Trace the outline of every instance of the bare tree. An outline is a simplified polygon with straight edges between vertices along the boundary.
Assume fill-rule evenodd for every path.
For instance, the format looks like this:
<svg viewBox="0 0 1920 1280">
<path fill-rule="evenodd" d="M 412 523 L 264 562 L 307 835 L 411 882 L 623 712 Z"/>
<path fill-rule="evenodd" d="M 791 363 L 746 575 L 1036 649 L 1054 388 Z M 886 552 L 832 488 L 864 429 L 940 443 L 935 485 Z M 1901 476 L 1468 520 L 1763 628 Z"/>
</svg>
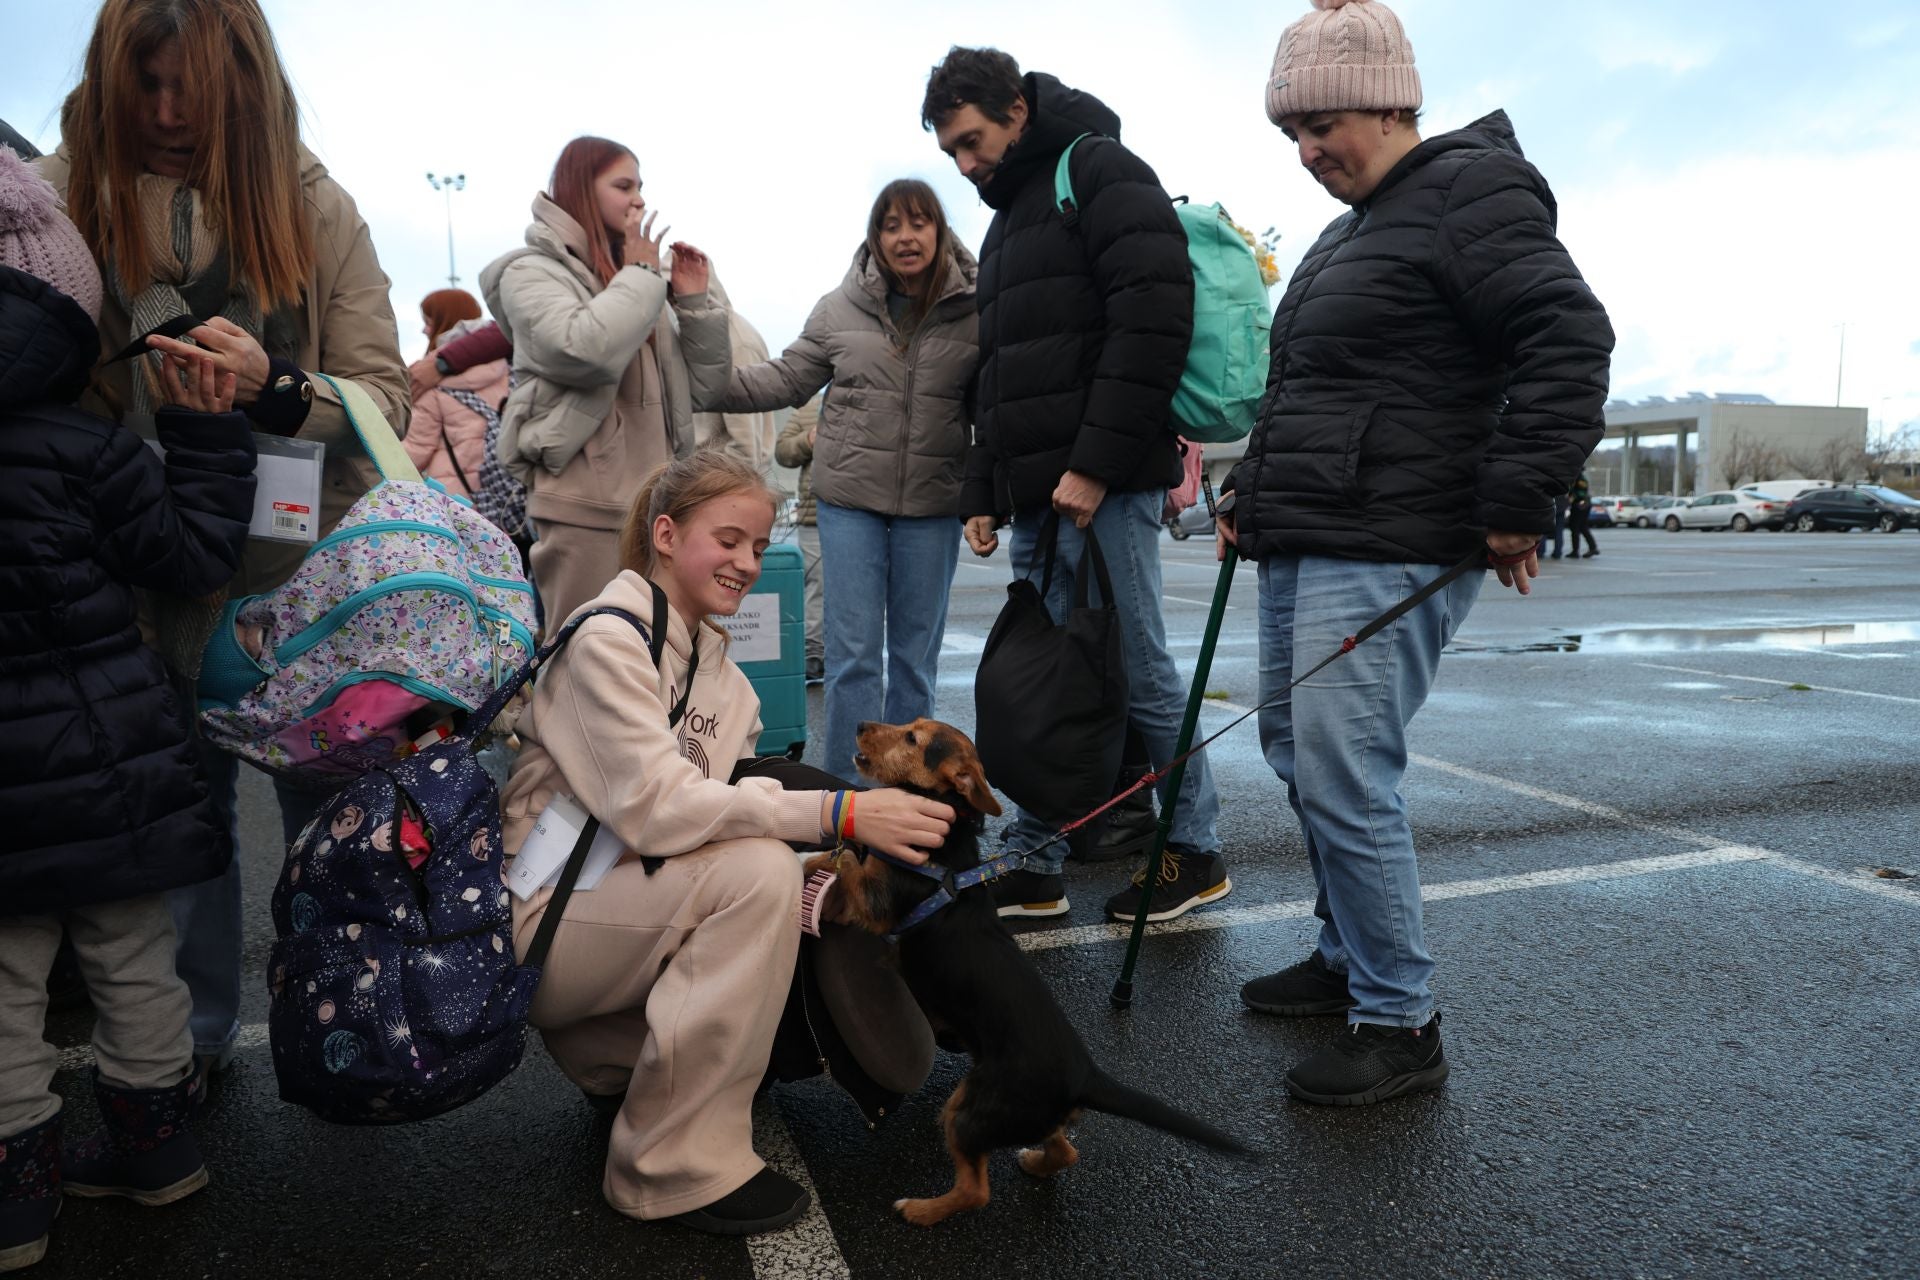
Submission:
<svg viewBox="0 0 1920 1280">
<path fill-rule="evenodd" d="M 1718 470 L 1725 488 L 1733 489 L 1750 476 L 1757 480 L 1756 456 L 1763 448 L 1741 431 L 1735 430 L 1728 435 L 1718 452 Z"/>
<path fill-rule="evenodd" d="M 1920 443 L 1920 422 L 1910 422 L 1876 438 L 1870 438 L 1859 458 L 1860 468 L 1868 481 L 1879 483 L 1893 467 L 1911 461 L 1916 448 Z"/>
</svg>

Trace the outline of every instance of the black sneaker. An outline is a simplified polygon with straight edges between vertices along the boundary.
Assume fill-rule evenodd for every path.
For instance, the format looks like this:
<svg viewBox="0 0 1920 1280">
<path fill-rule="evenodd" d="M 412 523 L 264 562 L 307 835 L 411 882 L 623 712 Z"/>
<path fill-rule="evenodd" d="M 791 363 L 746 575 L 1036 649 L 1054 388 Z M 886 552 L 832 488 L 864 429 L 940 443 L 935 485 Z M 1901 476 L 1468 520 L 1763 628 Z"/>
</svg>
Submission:
<svg viewBox="0 0 1920 1280">
<path fill-rule="evenodd" d="M 1283 1016 L 1305 1016 L 1345 1012 L 1356 1004 L 1349 992 L 1346 974 L 1330 969 L 1317 948 L 1306 959 L 1278 972 L 1251 980 L 1241 987 L 1241 999 L 1248 1008 L 1258 1012 Z"/>
<path fill-rule="evenodd" d="M 1163 852 L 1159 876 L 1151 897 L 1146 918 L 1150 922 L 1161 922 L 1177 918 L 1193 908 L 1220 900 L 1230 893 L 1232 886 L 1220 854 L 1184 854 L 1168 849 Z M 1147 873 L 1144 867 L 1135 873 L 1129 886 L 1108 899 L 1104 910 L 1111 919 L 1131 924 L 1137 914 Z"/>
<path fill-rule="evenodd" d="M 1021 868 L 988 883 L 1001 918 L 1039 918 L 1060 916 L 1068 913 L 1070 905 L 1062 876 L 1058 874 L 1044 874 Z"/>
<path fill-rule="evenodd" d="M 1426 1025 L 1415 1030 L 1368 1023 L 1354 1023 L 1333 1044 L 1288 1071 L 1284 1083 L 1291 1096 L 1315 1104 L 1342 1106 L 1368 1105 L 1409 1093 L 1438 1088 L 1449 1075 L 1440 1038 L 1440 1015 L 1436 1012 Z"/>
<path fill-rule="evenodd" d="M 811 1205 L 810 1194 L 798 1184 L 769 1168 L 764 1168 L 741 1187 L 703 1208 L 675 1215 L 670 1220 L 709 1234 L 736 1236 L 752 1235 L 779 1229 L 801 1217 Z"/>
</svg>

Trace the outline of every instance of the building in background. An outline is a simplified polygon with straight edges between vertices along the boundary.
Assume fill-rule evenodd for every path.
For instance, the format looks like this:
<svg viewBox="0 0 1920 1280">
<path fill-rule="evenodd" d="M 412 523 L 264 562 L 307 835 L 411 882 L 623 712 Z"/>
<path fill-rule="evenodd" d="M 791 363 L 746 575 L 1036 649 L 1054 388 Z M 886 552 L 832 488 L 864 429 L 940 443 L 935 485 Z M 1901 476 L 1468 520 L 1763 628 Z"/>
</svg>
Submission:
<svg viewBox="0 0 1920 1280">
<path fill-rule="evenodd" d="M 1606 405 L 1606 434 L 1587 471 L 1595 493 L 1693 495 L 1771 479 L 1798 478 L 1849 481 L 1867 478 L 1872 469 L 1867 408 L 1777 405 L 1764 396 L 1739 394 L 1712 396 L 1696 393 L 1679 400 L 1654 395 L 1638 402 L 1615 400 Z"/>
</svg>

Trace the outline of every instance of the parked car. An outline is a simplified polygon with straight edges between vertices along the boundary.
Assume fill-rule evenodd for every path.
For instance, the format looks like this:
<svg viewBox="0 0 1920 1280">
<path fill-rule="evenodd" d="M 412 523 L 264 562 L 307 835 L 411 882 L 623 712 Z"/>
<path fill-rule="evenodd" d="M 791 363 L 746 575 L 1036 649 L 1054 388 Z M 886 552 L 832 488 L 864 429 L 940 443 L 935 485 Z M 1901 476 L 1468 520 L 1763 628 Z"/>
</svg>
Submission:
<svg viewBox="0 0 1920 1280">
<path fill-rule="evenodd" d="M 1863 486 L 1816 489 L 1803 493 L 1789 504 L 1785 514 L 1785 525 L 1803 533 L 1829 529 L 1875 528 L 1890 533 L 1906 528 L 1920 527 L 1920 502 L 1887 487 Z"/>
<path fill-rule="evenodd" d="M 1688 499 L 1665 495 L 1642 495 L 1629 499 L 1631 515 L 1622 517 L 1622 522 L 1636 528 L 1651 529 L 1661 524 L 1663 512 L 1672 507 L 1685 504 Z"/>
<path fill-rule="evenodd" d="M 1200 501 L 1188 507 L 1172 520 L 1167 522 L 1168 533 L 1176 540 L 1185 540 L 1198 532 L 1211 535 L 1214 523 L 1208 513 L 1206 502 Z"/>
<path fill-rule="evenodd" d="M 1749 493 L 1764 493 L 1790 502 L 1803 493 L 1816 489 L 1845 487 L 1833 480 L 1797 479 L 1776 479 L 1736 486 L 1736 492 Z"/>
<path fill-rule="evenodd" d="M 1594 498 L 1589 503 L 1589 526 L 1593 528 L 1612 527 L 1615 523 L 1612 504 L 1613 500 L 1609 498 Z"/>
<path fill-rule="evenodd" d="M 1607 523 L 1613 525 L 1631 525 L 1633 515 L 1638 512 L 1637 501 L 1634 497 L 1604 495 L 1593 498 L 1593 506 L 1596 522 L 1600 512 L 1604 509 L 1608 517 Z"/>
<path fill-rule="evenodd" d="M 1728 490 L 1704 494 L 1667 509 L 1661 519 L 1663 527 L 1671 533 L 1685 528 L 1724 529 L 1746 532 L 1758 527 L 1776 529 L 1783 528 L 1788 501 L 1769 494 Z"/>
</svg>

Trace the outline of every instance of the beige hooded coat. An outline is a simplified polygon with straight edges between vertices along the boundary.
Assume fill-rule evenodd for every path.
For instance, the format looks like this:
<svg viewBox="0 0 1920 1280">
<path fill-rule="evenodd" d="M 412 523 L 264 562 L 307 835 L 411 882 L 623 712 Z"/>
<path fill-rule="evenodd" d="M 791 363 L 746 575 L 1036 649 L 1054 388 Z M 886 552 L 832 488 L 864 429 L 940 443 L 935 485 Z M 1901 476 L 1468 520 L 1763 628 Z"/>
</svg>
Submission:
<svg viewBox="0 0 1920 1280">
<path fill-rule="evenodd" d="M 315 273 L 298 311 L 302 337 L 296 360 L 303 371 L 357 382 L 380 408 L 396 435 L 405 436 L 411 409 L 407 377 L 389 297 L 391 283 L 378 262 L 367 224 L 349 195 L 304 144 L 300 148 L 301 180 L 316 247 Z M 312 408 L 296 437 L 325 444 L 320 534 L 330 531 L 353 504 L 379 481 L 332 387 L 315 378 Z M 299 564 L 306 548 L 295 544 L 249 539 L 241 569 L 228 590 L 234 596 L 264 592 L 284 582 Z M 100 385 L 121 405 L 132 403 L 132 361 L 101 366 L 96 388 L 82 401 L 86 408 L 116 420 L 120 417 L 97 392 Z M 131 341 L 128 316 L 109 290 L 99 318 L 103 352 L 115 353 Z M 35 162 L 40 171 L 64 196 L 70 170 L 68 146 L 64 142 L 56 153 Z"/>
</svg>

